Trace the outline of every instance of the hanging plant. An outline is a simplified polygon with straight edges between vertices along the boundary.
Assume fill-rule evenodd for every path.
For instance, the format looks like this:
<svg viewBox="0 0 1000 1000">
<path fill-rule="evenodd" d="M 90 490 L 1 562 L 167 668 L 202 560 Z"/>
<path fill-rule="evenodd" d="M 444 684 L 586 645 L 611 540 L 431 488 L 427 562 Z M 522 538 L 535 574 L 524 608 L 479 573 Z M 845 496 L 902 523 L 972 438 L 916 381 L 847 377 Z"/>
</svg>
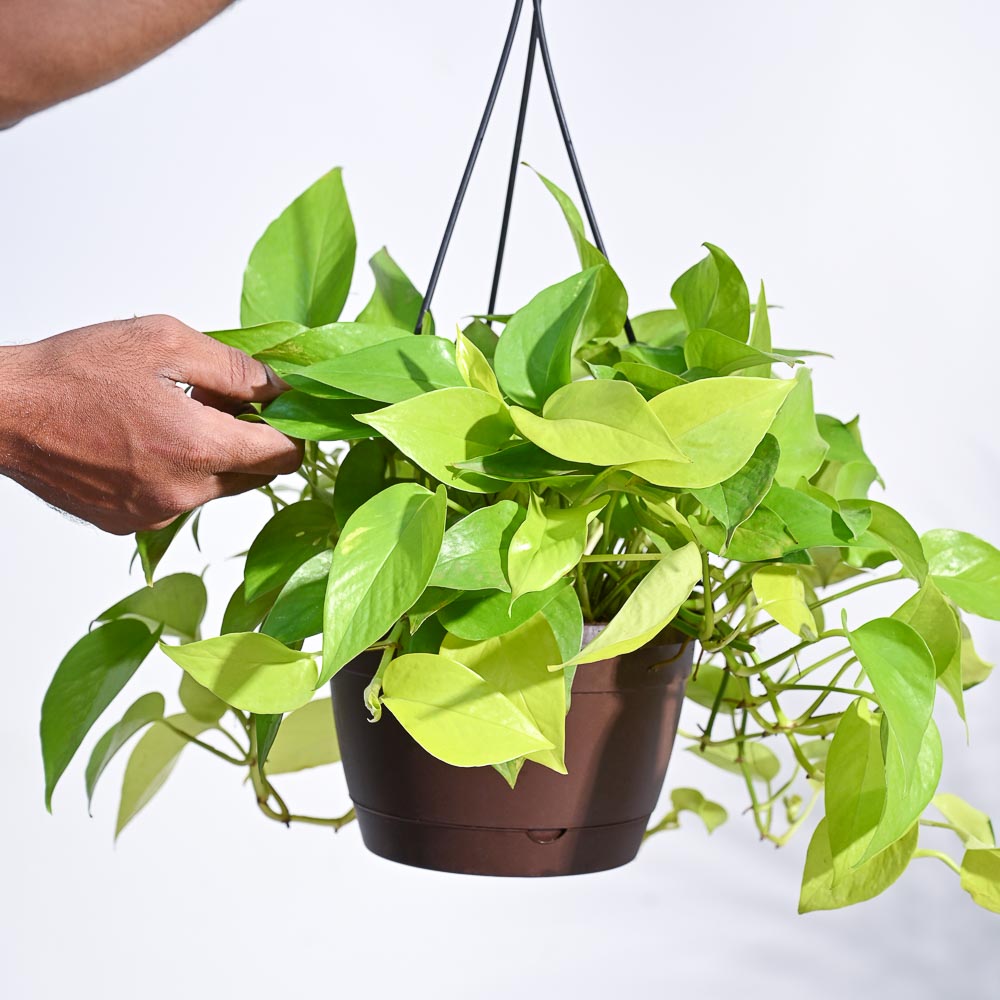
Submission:
<svg viewBox="0 0 1000 1000">
<path fill-rule="evenodd" d="M 717 246 L 672 284 L 673 305 L 633 317 L 626 335 L 626 297 L 619 277 L 589 240 L 570 198 L 546 180 L 572 231 L 583 270 L 542 291 L 509 317 L 473 320 L 450 339 L 427 322 L 415 337 L 422 297 L 384 249 L 371 260 L 376 289 L 355 322 L 339 321 L 353 273 L 356 237 L 339 170 L 316 182 L 268 227 L 251 254 L 244 282 L 240 328 L 211 335 L 266 362 L 294 388 L 250 418 L 309 442 L 299 475 L 266 488 L 274 513 L 248 545 L 243 578 L 216 629 L 205 638 L 206 585 L 193 573 L 157 576 L 158 562 L 188 519 L 136 538 L 147 585 L 105 611 L 61 663 L 44 700 L 41 725 L 47 799 L 94 725 L 154 649 L 179 665 L 179 714 L 157 693 L 143 694 L 96 743 L 85 770 L 88 799 L 112 758 L 136 738 L 125 770 L 117 833 L 148 803 L 186 749 L 222 757 L 250 782 L 260 809 L 273 820 L 341 826 L 351 819 L 296 816 L 276 789 L 278 775 L 343 759 L 353 797 L 372 815 L 364 836 L 375 851 L 418 863 L 469 871 L 470 832 L 510 818 L 477 870 L 548 873 L 609 867 L 634 855 L 660 787 L 692 654 L 696 660 L 686 691 L 699 727 L 680 733 L 685 748 L 744 788 L 758 836 L 780 846 L 818 813 L 806 861 L 799 909 L 833 909 L 885 891 L 915 857 L 939 857 L 978 904 L 1000 911 L 1000 854 L 987 816 L 938 788 L 943 753 L 935 712 L 965 714 L 965 698 L 992 670 L 976 653 L 965 616 L 1000 619 L 1000 551 L 961 530 L 914 531 L 902 514 L 868 494 L 880 478 L 863 445 L 858 422 L 815 413 L 807 352 L 773 346 L 763 286 L 753 304 L 737 265 Z M 728 814 L 694 789 L 673 789 L 671 809 L 649 832 L 671 829 L 690 811 L 712 831 Z M 407 856 L 371 804 L 394 774 L 391 800 L 410 799 L 393 819 L 430 853 Z M 617 823 L 600 820 L 606 796 L 646 804 L 613 849 L 594 841 Z M 909 592 L 895 613 L 870 619 L 863 613 L 866 590 L 894 583 Z M 919 843 L 924 825 L 951 829 L 960 852 L 955 859 Z M 338 726 L 352 745 L 339 747 L 326 687 L 333 678 Z M 545 818 L 556 807 L 570 810 L 575 826 Z"/>
</svg>

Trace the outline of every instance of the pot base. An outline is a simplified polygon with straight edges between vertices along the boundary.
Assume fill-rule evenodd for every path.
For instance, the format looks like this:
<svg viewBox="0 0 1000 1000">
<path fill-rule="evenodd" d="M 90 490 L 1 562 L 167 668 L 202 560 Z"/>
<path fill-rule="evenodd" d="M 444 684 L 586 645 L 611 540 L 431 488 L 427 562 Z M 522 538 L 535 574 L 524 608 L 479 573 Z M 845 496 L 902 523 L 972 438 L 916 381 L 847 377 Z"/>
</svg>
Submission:
<svg viewBox="0 0 1000 1000">
<path fill-rule="evenodd" d="M 631 862 L 638 852 L 649 817 L 645 816 L 624 823 L 550 830 L 503 829 L 430 823 L 386 815 L 355 805 L 356 812 L 364 844 L 369 851 L 383 858 L 410 866 L 445 872 L 505 877 L 545 877 L 592 873 L 616 868 Z"/>
</svg>

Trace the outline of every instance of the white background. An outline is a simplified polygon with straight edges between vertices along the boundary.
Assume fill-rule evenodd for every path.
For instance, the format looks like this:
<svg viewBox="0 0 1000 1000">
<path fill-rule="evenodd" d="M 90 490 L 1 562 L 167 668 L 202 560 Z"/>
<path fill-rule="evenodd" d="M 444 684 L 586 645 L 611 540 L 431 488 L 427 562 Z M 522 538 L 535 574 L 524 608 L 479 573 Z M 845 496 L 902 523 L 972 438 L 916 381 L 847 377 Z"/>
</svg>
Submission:
<svg viewBox="0 0 1000 1000">
<path fill-rule="evenodd" d="M 0 993 L 11 999 L 354 995 L 450 998 L 578 995 L 766 995 L 800 989 L 814 996 L 995 996 L 1000 924 L 969 902 L 942 864 L 921 859 L 886 896 L 853 910 L 799 917 L 794 914 L 806 838 L 779 852 L 756 842 L 739 781 L 677 755 L 666 787 L 694 783 L 730 805 L 733 819 L 709 839 L 695 820 L 649 844 L 635 865 L 598 876 L 537 882 L 479 880 L 407 870 L 365 854 L 354 827 L 338 835 L 268 824 L 227 765 L 188 754 L 162 794 L 112 848 L 118 761 L 87 819 L 79 760 L 66 775 L 51 818 L 44 812 L 36 717 L 51 671 L 94 614 L 140 584 L 126 574 L 131 545 L 70 522 L 3 480 L 2 681 L 5 702 L 0 731 Z M 753 286 L 765 276 L 779 345 L 833 350 L 838 360 L 817 365 L 818 407 L 847 419 L 862 411 L 867 443 L 888 484 L 887 498 L 920 529 L 953 525 L 999 540 L 996 416 L 1000 60 L 996 59 L 1000 10 L 993 2 L 672 3 L 550 0 L 547 25 L 568 114 L 611 256 L 630 289 L 635 311 L 665 306 L 670 280 L 699 257 L 703 239 L 725 246 Z M 360 262 L 384 242 L 419 284 L 425 280 L 486 93 L 509 13 L 509 2 L 370 0 L 366 3 L 245 0 L 187 42 L 129 78 L 0 134 L 0 340 L 16 343 L 104 319 L 164 310 L 205 329 L 235 325 L 242 263 L 264 224 L 330 165 L 343 164 L 358 227 Z M 468 201 L 435 306 L 440 320 L 485 308 L 521 70 L 518 56 Z M 574 270 L 571 245 L 555 208 L 530 174 L 521 173 L 501 311 Z M 971 748 L 945 704 L 946 785 L 1000 817 L 998 696 L 995 683 L 970 696 Z M 239 569 L 225 557 L 244 548 L 265 513 L 253 498 L 219 504 L 204 516 L 205 556 L 180 546 L 163 568 L 199 570 L 211 558 L 215 623 Z M 570 177 L 539 76 L 523 156 L 569 189 Z M 347 805 L 337 767 L 287 782 L 298 808 L 337 812 Z M 126 692 L 129 699 L 177 674 L 151 663 Z M 1000 659 L 1000 631 L 986 623 L 977 630 L 983 655 Z M 371 288 L 362 264 L 347 312 L 357 312 Z"/>
</svg>

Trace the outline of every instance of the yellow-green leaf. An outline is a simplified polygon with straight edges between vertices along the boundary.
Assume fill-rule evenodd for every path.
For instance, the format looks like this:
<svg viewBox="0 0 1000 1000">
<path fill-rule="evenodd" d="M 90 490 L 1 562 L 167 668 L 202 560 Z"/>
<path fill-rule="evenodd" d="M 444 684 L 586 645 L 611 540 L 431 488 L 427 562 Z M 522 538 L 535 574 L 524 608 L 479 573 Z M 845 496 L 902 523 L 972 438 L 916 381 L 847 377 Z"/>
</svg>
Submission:
<svg viewBox="0 0 1000 1000">
<path fill-rule="evenodd" d="M 521 434 L 550 454 L 568 461 L 576 461 L 598 466 L 622 465 L 633 462 L 665 460 L 685 464 L 687 460 L 637 389 L 628 382 L 601 379 L 574 382 L 557 390 L 546 401 L 542 418 L 522 408 L 514 408 L 510 413 Z"/>
<path fill-rule="evenodd" d="M 626 468 L 654 484 L 680 488 L 703 488 L 722 482 L 744 467 L 767 432 L 786 397 L 795 385 L 793 381 L 732 376 L 701 380 L 668 390 L 650 400 L 649 405 L 675 444 L 688 459 L 688 463 L 665 461 L 648 461 L 624 464 Z"/>
<path fill-rule="evenodd" d="M 326 683 L 341 667 L 389 631 L 424 592 L 438 557 L 445 526 L 446 497 L 442 487 L 435 494 L 415 483 L 399 483 L 385 489 L 355 511 L 347 521 L 334 552 L 325 598 L 324 613 L 323 669 L 318 683 Z"/>
<path fill-rule="evenodd" d="M 452 468 L 459 463 L 494 453 L 512 438 L 514 430 L 506 405 L 488 393 L 464 386 L 428 392 L 369 414 L 360 415 L 358 419 L 379 431 L 417 465 L 445 485 L 470 492 L 490 493 L 502 490 L 505 485 L 479 473 L 459 471 Z"/>
<path fill-rule="evenodd" d="M 310 654 L 294 651 L 272 638 L 258 633 L 232 633 L 177 647 L 161 644 L 162 651 L 204 687 L 228 704 L 241 710 L 261 714 L 289 712 L 307 703 L 312 697 L 317 681 L 316 659 Z"/>
<path fill-rule="evenodd" d="M 895 882 L 909 864 L 917 845 L 918 827 L 915 823 L 906 834 L 885 850 L 858 867 L 851 869 L 844 854 L 835 859 L 831 851 L 825 818 L 817 826 L 808 848 L 798 909 L 800 913 L 841 908 L 871 899 L 884 891 Z"/>
<path fill-rule="evenodd" d="M 640 582 L 620 610 L 602 631 L 577 655 L 566 661 L 566 665 L 589 663 L 631 652 L 649 642 L 670 623 L 701 577 L 702 567 L 698 546 L 694 543 L 690 543 L 669 553 L 655 563 L 652 569 Z"/>
<path fill-rule="evenodd" d="M 454 766 L 469 767 L 505 762 L 536 751 L 552 749 L 553 743 L 545 738 L 534 723 L 504 694 L 471 669 L 448 656 L 424 653 L 401 655 L 390 662 L 383 677 L 383 703 L 412 737 L 430 754 Z"/>
<path fill-rule="evenodd" d="M 331 699 L 319 697 L 286 716 L 282 722 L 267 757 L 265 771 L 269 775 L 295 772 L 340 761 L 340 751 L 334 721 Z"/>
<path fill-rule="evenodd" d="M 986 849 L 979 848 L 966 850 L 961 866 L 961 885 L 978 905 L 995 913 L 1000 913 L 1000 849 Z"/>
<path fill-rule="evenodd" d="M 539 612 L 517 629 L 501 637 L 474 642 L 447 635 L 441 645 L 441 654 L 464 664 L 507 697 L 534 725 L 544 738 L 552 744 L 552 748 L 527 754 L 527 758 L 561 773 L 566 774 L 565 753 L 566 686 L 560 671 L 553 672 L 549 668 L 559 664 L 562 658 L 552 628 L 543 613 Z"/>
<path fill-rule="evenodd" d="M 172 772 L 179 756 L 189 743 L 176 729 L 192 737 L 198 737 L 211 724 L 196 720 L 185 714 L 179 714 L 154 723 L 136 745 L 131 754 L 125 770 L 115 834 L 116 839 L 125 827 L 148 803 L 159 790 Z"/>
<path fill-rule="evenodd" d="M 818 634 L 815 618 L 808 605 L 805 586 L 795 566 L 771 565 L 757 570 L 752 576 L 752 588 L 762 611 L 799 638 L 812 639 Z"/>
</svg>

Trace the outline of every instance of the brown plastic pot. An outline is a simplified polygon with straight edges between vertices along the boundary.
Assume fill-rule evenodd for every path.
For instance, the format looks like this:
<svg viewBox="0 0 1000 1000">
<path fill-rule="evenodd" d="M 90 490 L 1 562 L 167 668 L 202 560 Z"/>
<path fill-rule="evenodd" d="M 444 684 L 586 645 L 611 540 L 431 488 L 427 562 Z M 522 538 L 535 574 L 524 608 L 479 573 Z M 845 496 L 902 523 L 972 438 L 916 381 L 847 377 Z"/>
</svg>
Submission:
<svg viewBox="0 0 1000 1000">
<path fill-rule="evenodd" d="M 342 669 L 332 681 L 334 712 L 347 782 L 366 847 L 376 855 L 408 865 L 457 873 L 503 876 L 553 876 L 595 872 L 624 865 L 636 856 L 663 783 L 675 736 L 692 656 L 691 643 L 681 644 L 676 633 L 664 632 L 649 645 L 633 653 L 577 668 L 566 726 L 566 776 L 528 761 L 513 790 L 492 767 L 458 768 L 437 760 L 415 742 L 388 711 L 377 724 L 370 723 L 362 696 L 377 667 L 379 654 L 367 652 Z M 587 625 L 583 641 L 589 642 L 604 626 Z"/>
</svg>

